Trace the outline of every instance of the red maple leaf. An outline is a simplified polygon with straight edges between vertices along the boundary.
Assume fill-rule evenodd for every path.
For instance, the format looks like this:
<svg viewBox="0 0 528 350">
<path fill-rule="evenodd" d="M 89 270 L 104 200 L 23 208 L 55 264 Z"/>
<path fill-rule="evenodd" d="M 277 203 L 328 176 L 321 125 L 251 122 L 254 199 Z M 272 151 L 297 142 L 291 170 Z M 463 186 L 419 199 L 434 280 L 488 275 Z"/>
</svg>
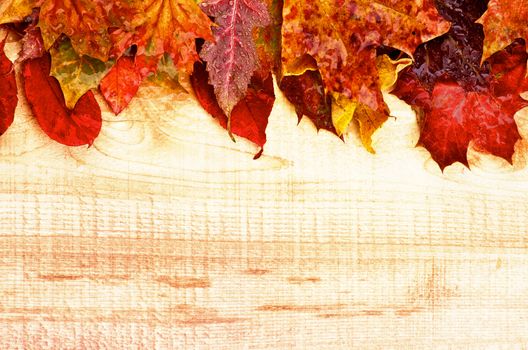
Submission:
<svg viewBox="0 0 528 350">
<path fill-rule="evenodd" d="M 488 60 L 486 67 L 490 69 L 484 86 L 473 90 L 464 87 L 453 79 L 436 82 L 431 94 L 416 80 L 405 74 L 393 93 L 419 109 L 421 113 L 421 135 L 418 143 L 430 151 L 433 158 L 442 169 L 457 161 L 467 166 L 467 149 L 472 140 L 477 150 L 493 154 L 511 162 L 515 144 L 520 137 L 513 115 L 521 108 L 528 106 L 528 102 L 520 97 L 526 82 L 526 66 L 527 56 L 524 42 L 518 40 L 504 50 L 497 53 Z"/>
<path fill-rule="evenodd" d="M 433 158 L 442 169 L 456 161 L 468 166 L 467 150 L 471 141 L 477 150 L 501 157 L 511 162 L 515 144 L 520 137 L 514 118 L 515 113 L 528 104 L 520 95 L 527 87 L 526 70 L 527 54 L 524 40 L 519 39 L 505 49 L 494 54 L 481 65 L 483 53 L 484 33 L 483 26 L 474 22 L 486 11 L 486 2 L 479 2 L 472 0 L 445 0 L 437 3 L 440 14 L 454 23 L 449 32 L 418 47 L 414 54 L 415 62 L 401 72 L 397 83 L 392 93 L 406 101 L 418 111 L 421 135 L 418 143 L 429 150 Z"/>
</svg>

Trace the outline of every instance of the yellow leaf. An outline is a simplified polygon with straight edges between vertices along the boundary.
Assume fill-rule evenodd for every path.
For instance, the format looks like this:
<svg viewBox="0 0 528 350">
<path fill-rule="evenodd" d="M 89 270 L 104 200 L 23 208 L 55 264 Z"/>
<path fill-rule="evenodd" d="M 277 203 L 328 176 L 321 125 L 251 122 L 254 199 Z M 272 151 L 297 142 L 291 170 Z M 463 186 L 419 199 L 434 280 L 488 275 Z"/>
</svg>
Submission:
<svg viewBox="0 0 528 350">
<path fill-rule="evenodd" d="M 338 94 L 333 94 L 332 107 L 332 120 L 335 128 L 339 136 L 340 136 L 346 132 L 351 122 L 354 121 L 358 124 L 360 138 L 363 145 L 370 153 L 376 153 L 372 146 L 372 136 L 384 123 L 388 118 L 388 110 L 386 105 L 384 103 L 378 110 L 374 110 L 364 104 L 358 103 L 343 96 Z"/>
<path fill-rule="evenodd" d="M 305 54 L 295 60 L 290 64 L 288 66 L 284 66 L 282 74 L 285 76 L 299 76 L 305 73 L 306 71 L 311 70 L 315 71 L 318 70 L 317 63 L 313 57 L 309 55 Z"/>
<path fill-rule="evenodd" d="M 379 75 L 380 81 L 380 86 L 381 90 L 385 92 L 389 92 L 394 86 L 396 82 L 398 77 L 398 73 L 406 67 L 412 64 L 412 59 L 408 58 L 402 58 L 397 60 L 393 60 L 387 55 L 381 55 L 376 58 L 376 63 Z"/>
<path fill-rule="evenodd" d="M 372 153 L 376 153 L 372 146 L 372 136 L 384 123 L 388 118 L 388 111 L 384 111 L 374 110 L 364 104 L 360 104 L 356 110 L 354 116 L 354 118 L 357 122 L 359 126 L 359 132 L 361 140 L 365 148 Z M 384 110 L 387 110 L 386 104 L 385 106 Z"/>
<path fill-rule="evenodd" d="M 348 128 L 350 123 L 354 116 L 358 103 L 351 100 L 341 95 L 334 93 L 332 103 L 332 121 L 338 135 L 339 136 L 344 134 Z"/>
</svg>

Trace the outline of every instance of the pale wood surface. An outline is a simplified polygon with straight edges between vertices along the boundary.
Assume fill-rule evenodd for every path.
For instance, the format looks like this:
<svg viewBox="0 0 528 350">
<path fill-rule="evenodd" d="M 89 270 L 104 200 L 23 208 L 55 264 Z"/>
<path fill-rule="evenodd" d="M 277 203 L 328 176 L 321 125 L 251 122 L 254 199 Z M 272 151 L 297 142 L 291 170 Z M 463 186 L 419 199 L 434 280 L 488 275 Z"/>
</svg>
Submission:
<svg viewBox="0 0 528 350">
<path fill-rule="evenodd" d="M 0 320 L 0 349 L 115 349 L 121 348 L 200 349 L 442 349 L 524 349 L 528 347 L 528 171 L 525 144 L 519 142 L 514 164 L 471 152 L 471 172 L 457 163 L 442 174 L 425 150 L 414 147 L 418 135 L 414 115 L 408 107 L 388 97 L 394 118 L 375 136 L 376 156 L 366 153 L 352 134 L 345 143 L 325 132 L 318 133 L 306 119 L 298 125 L 292 109 L 279 94 L 268 128 L 269 140 L 262 159 L 251 160 L 256 148 L 242 139 L 233 144 L 226 133 L 191 99 L 152 88 L 143 88 L 128 110 L 117 118 L 105 110 L 103 131 L 92 147 L 68 148 L 51 141 L 40 131 L 22 99 L 12 128 L 0 138 Z M 524 126 L 527 114 L 518 116 L 519 123 Z"/>
</svg>

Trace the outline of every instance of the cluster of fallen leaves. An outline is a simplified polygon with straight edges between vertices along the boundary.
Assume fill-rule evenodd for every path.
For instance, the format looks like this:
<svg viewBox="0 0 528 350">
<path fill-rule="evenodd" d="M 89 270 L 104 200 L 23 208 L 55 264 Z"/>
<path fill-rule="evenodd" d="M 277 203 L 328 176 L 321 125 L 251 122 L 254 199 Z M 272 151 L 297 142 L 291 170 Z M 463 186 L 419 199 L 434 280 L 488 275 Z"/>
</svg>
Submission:
<svg viewBox="0 0 528 350">
<path fill-rule="evenodd" d="M 72 146 L 92 144 L 102 128 L 101 111 L 92 91 L 98 90 L 116 116 L 126 108 L 142 84 L 147 82 L 195 95 L 200 103 L 230 134 L 247 138 L 263 148 L 266 141 L 266 127 L 275 100 L 273 80 L 275 75 L 280 90 L 294 106 L 300 118 L 307 116 L 317 127 L 341 136 L 353 125 L 357 125 L 363 146 L 372 153 L 371 136 L 390 116 L 382 93 L 391 93 L 409 103 L 417 112 L 421 132 L 419 144 L 427 148 L 441 168 L 458 161 L 467 165 L 466 153 L 471 142 L 476 149 L 511 160 L 515 143 L 520 137 L 513 115 L 528 104 L 520 95 L 528 89 L 526 70 L 527 54 L 525 40 L 528 35 L 528 0 L 417 0 L 201 0 L 3 0 L 0 4 L 0 25 L 20 39 L 22 49 L 15 64 L 9 61 L 3 50 L 7 38 L 0 38 L 0 134 L 12 124 L 17 103 L 16 71 L 20 71 L 25 96 L 42 130 L 57 142 Z"/>
</svg>

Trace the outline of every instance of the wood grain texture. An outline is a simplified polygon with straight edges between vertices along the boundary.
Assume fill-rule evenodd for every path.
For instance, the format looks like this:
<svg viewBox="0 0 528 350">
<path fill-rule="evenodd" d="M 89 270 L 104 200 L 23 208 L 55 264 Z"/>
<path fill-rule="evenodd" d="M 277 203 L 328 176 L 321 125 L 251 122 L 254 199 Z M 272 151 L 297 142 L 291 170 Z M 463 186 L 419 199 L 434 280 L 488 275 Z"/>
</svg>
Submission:
<svg viewBox="0 0 528 350">
<path fill-rule="evenodd" d="M 376 155 L 367 154 L 352 131 L 345 143 L 325 132 L 318 133 L 305 118 L 298 126 L 295 113 L 280 94 L 271 116 L 264 156 L 255 162 L 251 157 L 258 149 L 240 138 L 236 143 L 190 98 L 145 86 L 127 110 L 117 118 L 105 109 L 103 131 L 91 148 L 67 148 L 48 139 L 40 130 L 21 96 L 14 125 L 0 139 L 0 324 L 0 349 L 411 349 L 528 349 L 528 171 L 525 141 L 518 143 L 513 165 L 492 157 L 471 152 L 471 172 L 457 163 L 442 173 L 424 149 L 414 147 L 418 136 L 414 113 L 406 106 L 387 95 L 393 116 L 375 137 Z M 526 137 L 528 112 L 517 116 Z"/>
</svg>

